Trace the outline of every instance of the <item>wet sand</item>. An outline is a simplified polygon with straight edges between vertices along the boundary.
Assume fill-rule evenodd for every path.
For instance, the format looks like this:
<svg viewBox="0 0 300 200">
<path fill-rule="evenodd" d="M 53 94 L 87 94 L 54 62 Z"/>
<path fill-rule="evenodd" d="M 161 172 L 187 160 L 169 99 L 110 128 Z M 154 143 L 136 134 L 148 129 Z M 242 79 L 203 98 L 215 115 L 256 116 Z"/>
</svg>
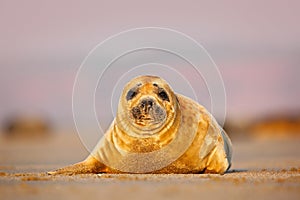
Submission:
<svg viewBox="0 0 300 200">
<path fill-rule="evenodd" d="M 80 161 L 89 155 L 75 133 L 57 133 L 53 135 L 43 138 L 28 140 L 7 140 L 2 137 L 0 139 L 0 199 L 107 199 L 203 199 L 207 198 L 212 199 L 300 199 L 300 138 L 255 139 L 253 138 L 233 140 L 234 149 L 233 164 L 230 172 L 224 175 L 198 174 L 171 174 L 163 175 L 141 174 L 120 174 L 116 175 L 110 174 L 81 175 L 71 176 L 49 176 L 44 172 Z"/>
</svg>

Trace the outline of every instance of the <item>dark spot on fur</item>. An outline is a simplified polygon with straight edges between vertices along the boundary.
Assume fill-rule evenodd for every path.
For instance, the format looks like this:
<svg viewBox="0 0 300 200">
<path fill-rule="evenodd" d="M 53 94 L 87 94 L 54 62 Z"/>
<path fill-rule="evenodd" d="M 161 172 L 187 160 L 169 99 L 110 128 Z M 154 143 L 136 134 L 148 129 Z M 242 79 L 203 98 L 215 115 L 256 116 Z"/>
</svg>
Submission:
<svg viewBox="0 0 300 200">
<path fill-rule="evenodd" d="M 138 107 L 134 107 L 131 111 L 132 114 L 134 118 L 138 119 L 139 117 L 140 115 L 141 117 L 141 111 Z"/>
</svg>

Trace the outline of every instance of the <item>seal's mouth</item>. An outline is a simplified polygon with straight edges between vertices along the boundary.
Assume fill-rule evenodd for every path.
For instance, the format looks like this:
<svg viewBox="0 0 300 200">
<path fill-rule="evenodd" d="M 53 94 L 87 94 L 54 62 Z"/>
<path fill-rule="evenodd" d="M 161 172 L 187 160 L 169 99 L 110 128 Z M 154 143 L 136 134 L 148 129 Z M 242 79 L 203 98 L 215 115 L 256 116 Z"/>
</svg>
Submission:
<svg viewBox="0 0 300 200">
<path fill-rule="evenodd" d="M 141 117 L 140 120 L 143 121 L 149 121 L 154 120 L 150 117 Z"/>
<path fill-rule="evenodd" d="M 141 114 L 138 118 L 138 120 L 142 120 L 149 121 L 154 119 L 147 113 L 145 114 Z"/>
<path fill-rule="evenodd" d="M 149 124 L 156 124 L 160 122 L 156 122 L 151 116 L 147 115 L 142 115 L 137 119 L 136 120 L 136 124 L 140 125 L 145 126 Z"/>
</svg>

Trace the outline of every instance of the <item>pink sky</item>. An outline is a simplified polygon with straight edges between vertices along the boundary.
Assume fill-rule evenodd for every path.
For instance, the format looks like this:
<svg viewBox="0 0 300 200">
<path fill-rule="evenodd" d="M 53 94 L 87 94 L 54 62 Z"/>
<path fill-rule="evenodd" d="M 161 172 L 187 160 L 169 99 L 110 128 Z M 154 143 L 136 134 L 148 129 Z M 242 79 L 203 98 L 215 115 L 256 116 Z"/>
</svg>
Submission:
<svg viewBox="0 0 300 200">
<path fill-rule="evenodd" d="M 71 98 L 73 84 L 77 70 L 85 57 L 93 47 L 113 34 L 132 28 L 148 26 L 166 27 L 180 31 L 194 38 L 206 48 L 218 66 L 223 76 L 227 92 L 228 112 L 228 117 L 250 117 L 291 110 L 300 110 L 300 81 L 298 77 L 300 73 L 300 36 L 299 15 L 300 1 L 213 1 L 202 3 L 198 1 L 186 1 L 178 4 L 171 1 L 117 2 L 84 1 L 80 2 L 68 1 L 0 1 L 0 24 L 1 28 L 0 37 L 1 42 L 0 51 L 0 121 L 12 113 L 25 112 L 40 112 L 48 114 L 55 122 L 63 120 L 67 123 L 72 123 Z"/>
</svg>

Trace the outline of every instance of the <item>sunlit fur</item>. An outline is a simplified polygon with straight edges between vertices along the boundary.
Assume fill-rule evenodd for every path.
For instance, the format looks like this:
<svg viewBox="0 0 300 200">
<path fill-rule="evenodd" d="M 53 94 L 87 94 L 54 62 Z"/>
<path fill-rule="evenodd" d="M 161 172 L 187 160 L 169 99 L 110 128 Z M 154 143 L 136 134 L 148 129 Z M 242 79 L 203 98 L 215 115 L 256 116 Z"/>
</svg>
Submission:
<svg viewBox="0 0 300 200">
<path fill-rule="evenodd" d="M 150 167 L 159 167 L 149 173 L 215 173 L 224 174 L 231 164 L 232 150 L 231 141 L 216 121 L 205 108 L 194 101 L 186 97 L 179 94 L 175 94 L 168 84 L 163 80 L 158 77 L 150 76 L 141 76 L 130 81 L 125 87 L 121 96 L 116 117 L 113 121 L 110 127 L 98 143 L 94 150 L 84 161 L 49 173 L 50 174 L 72 174 L 95 173 L 127 173 L 126 169 L 130 169 L 134 173 L 139 173 Z M 142 162 L 138 165 L 134 164 L 134 160 L 128 161 L 128 154 L 145 155 L 149 152 L 159 156 L 152 159 L 145 157 L 149 163 L 145 167 Z M 148 100 L 149 110 L 143 111 L 142 101 Z M 158 152 L 162 152 L 162 149 L 168 149 L 166 154 L 155 154 Z M 171 159 L 171 162 L 166 165 L 161 165 L 165 161 Z M 158 109 L 158 112 L 153 112 L 153 109 Z M 178 141 L 175 146 L 173 146 L 174 141 Z M 179 150 L 184 150 L 178 154 Z"/>
</svg>

